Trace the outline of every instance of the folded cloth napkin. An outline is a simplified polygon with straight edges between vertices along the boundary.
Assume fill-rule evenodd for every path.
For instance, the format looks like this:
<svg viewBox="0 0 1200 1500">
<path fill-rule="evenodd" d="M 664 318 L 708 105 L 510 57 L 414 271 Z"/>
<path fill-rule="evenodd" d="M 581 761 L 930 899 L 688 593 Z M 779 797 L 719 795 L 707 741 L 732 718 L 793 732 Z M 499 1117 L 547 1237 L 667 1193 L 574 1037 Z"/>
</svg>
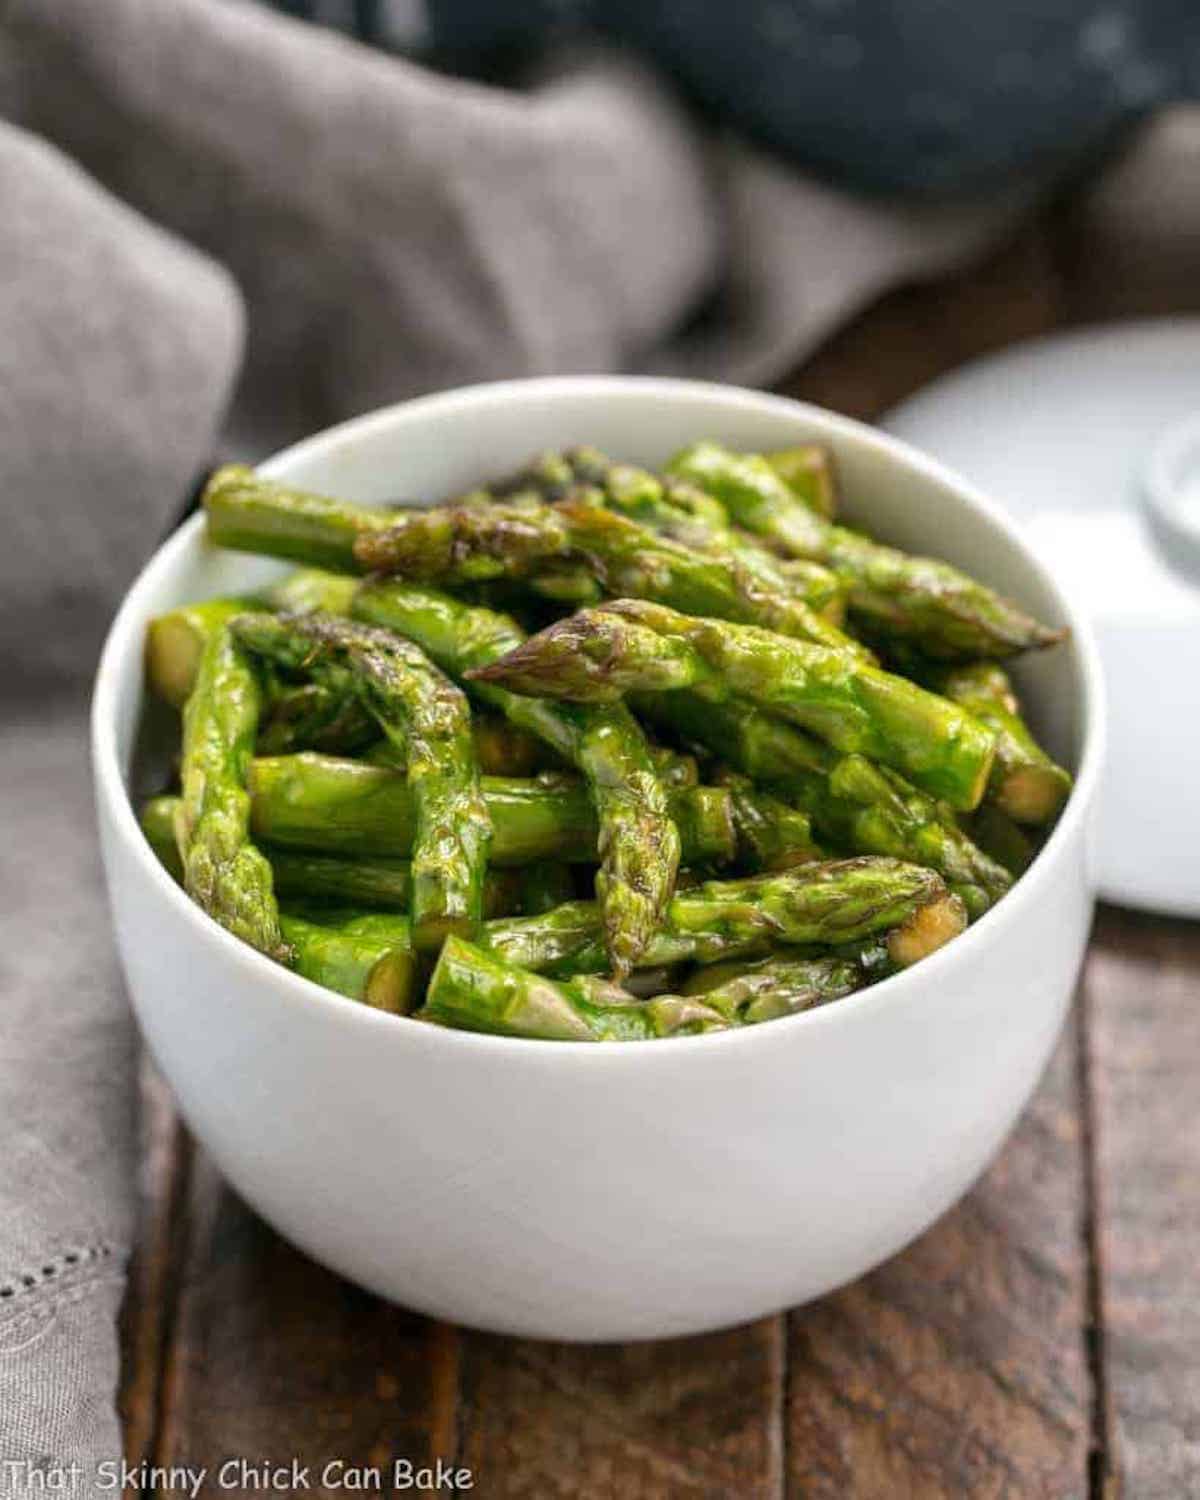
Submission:
<svg viewBox="0 0 1200 1500">
<path fill-rule="evenodd" d="M 0 673 L 5 695 L 0 728 L 0 926 L 0 1121 L 0 1461 L 79 1462 L 87 1473 L 122 1451 L 114 1411 L 117 1364 L 114 1324 L 131 1233 L 133 1174 L 134 1035 L 116 971 L 94 833 L 86 747 L 86 694 L 102 634 L 121 592 L 208 453 L 237 368 L 242 309 L 226 274 L 107 195 L 54 148 L 0 124 L 0 509 L 6 545 L 0 551 Z M 4 1468 L 0 1492 L 29 1488 Z"/>
<path fill-rule="evenodd" d="M 521 94 L 456 80 L 235 0 L 0 0 L 0 140 L 0 506 L 7 544 L 0 554 L 0 657 L 4 697 L 0 918 L 5 986 L 0 1021 L 0 1106 L 8 1133 L 0 1161 L 0 1458 L 92 1463 L 116 1456 L 114 1315 L 131 1231 L 133 1041 L 109 942 L 87 792 L 84 729 L 87 689 L 104 625 L 119 595 L 201 467 L 221 444 L 250 455 L 351 413 L 421 391 L 485 377 L 576 370 L 671 370 L 750 381 L 770 380 L 888 283 L 948 266 L 1009 224 L 1038 186 L 935 208 L 858 201 L 695 124 L 664 85 L 615 55 L 568 59 Z"/>
</svg>

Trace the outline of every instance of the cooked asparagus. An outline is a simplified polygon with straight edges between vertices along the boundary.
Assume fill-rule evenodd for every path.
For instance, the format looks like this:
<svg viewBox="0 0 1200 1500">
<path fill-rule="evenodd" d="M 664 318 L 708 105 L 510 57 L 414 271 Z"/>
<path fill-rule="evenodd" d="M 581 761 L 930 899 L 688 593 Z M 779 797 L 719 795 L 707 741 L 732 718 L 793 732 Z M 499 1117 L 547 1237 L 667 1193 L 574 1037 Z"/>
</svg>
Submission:
<svg viewBox="0 0 1200 1500">
<path fill-rule="evenodd" d="M 720 774 L 719 781 L 730 789 L 738 847 L 738 857 L 743 867 L 757 872 L 778 870 L 819 860 L 825 856 L 813 837 L 811 820 L 807 813 L 770 791 L 758 786 L 746 775 L 726 770 Z"/>
<path fill-rule="evenodd" d="M 348 759 L 305 753 L 293 756 L 257 758 L 250 767 L 251 824 L 257 838 L 273 846 L 358 855 L 409 856 L 413 845 L 414 802 L 403 773 Z M 595 812 L 585 784 L 573 776 L 547 774 L 535 779 L 482 777 L 483 798 L 493 827 L 491 863 L 512 867 L 543 858 L 590 864 L 597 858 L 598 830 Z M 729 792 L 724 788 L 703 786 L 683 789 L 668 796 L 669 812 L 680 833 L 684 860 L 693 865 L 728 863 L 735 853 Z"/>
<path fill-rule="evenodd" d="M 283 934 L 293 953 L 293 968 L 305 978 L 374 1008 L 401 1015 L 411 1011 L 416 992 L 417 964 L 405 919 L 392 919 L 390 932 L 382 934 L 353 921 L 341 926 L 324 925 L 287 912 L 280 917 Z"/>
<path fill-rule="evenodd" d="M 807 444 L 765 453 L 763 457 L 772 470 L 785 483 L 792 494 L 813 512 L 827 520 L 832 520 L 838 508 L 831 453 L 820 444 Z"/>
<path fill-rule="evenodd" d="M 726 959 L 767 955 L 777 944 L 836 946 L 883 934 L 895 964 L 915 962 L 965 926 L 965 911 L 933 870 L 887 858 L 863 858 L 804 865 L 782 873 L 731 881 L 708 881 L 678 892 L 668 907 L 666 919 L 640 961 L 647 968 L 686 962 L 710 964 Z M 567 903 L 537 918 L 502 919 L 485 924 L 481 944 L 507 961 L 535 971 L 561 975 L 603 972 L 604 958 L 599 911 L 593 902 Z"/>
<path fill-rule="evenodd" d="M 386 529 L 395 520 L 395 512 L 340 501 L 267 480 L 243 465 L 226 465 L 211 475 L 203 496 L 209 540 L 218 546 L 281 557 L 321 569 L 347 573 L 360 571 L 354 559 L 354 541 L 362 533 Z"/>
<path fill-rule="evenodd" d="M 660 599 L 683 611 L 759 625 L 791 636 L 863 655 L 866 650 L 820 616 L 784 582 L 740 563 L 735 553 L 717 541 L 704 553 L 595 504 L 566 500 L 552 506 L 450 507 L 400 516 L 390 529 L 361 535 L 355 553 L 363 567 L 421 582 L 456 586 L 499 577 L 525 579 L 550 560 L 576 557 L 584 561 L 608 596 Z"/>
<path fill-rule="evenodd" d="M 954 668 L 933 679 L 939 692 L 960 704 L 995 733 L 996 755 L 989 783 L 988 798 L 1003 812 L 1020 824 L 1042 825 L 1056 817 L 1070 792 L 1073 778 L 1040 747 L 1022 717 L 1012 683 L 1004 669 L 993 663 L 981 662 Z"/>
<path fill-rule="evenodd" d="M 243 615 L 230 626 L 245 647 L 285 670 L 308 672 L 342 695 L 351 687 L 374 716 L 388 740 L 404 747 L 407 782 L 414 808 L 412 859 L 412 938 L 418 950 L 436 947 L 448 932 L 474 933 L 482 920 L 483 886 L 491 828 L 472 746 L 469 709 L 463 693 L 438 670 L 419 647 L 392 632 L 317 611 L 297 616 Z"/>
<path fill-rule="evenodd" d="M 877 631 L 909 640 L 931 658 L 950 659 L 1005 657 L 1027 649 L 1051 645 L 1063 638 L 1063 632 L 1045 627 L 1016 606 L 948 564 L 888 548 L 846 528 L 831 524 L 801 503 L 768 462 L 759 456 L 733 453 L 711 442 L 694 444 L 674 457 L 669 470 L 705 489 L 722 501 L 734 521 L 793 555 L 829 566 L 846 583 L 851 611 Z"/>
<path fill-rule="evenodd" d="M 919 787 L 962 811 L 977 807 L 987 783 L 994 752 L 994 734 L 957 705 L 853 657 L 753 627 L 691 617 L 643 600 L 620 600 L 558 621 L 491 666 L 466 674 L 473 680 L 497 683 L 528 694 L 580 701 L 611 701 L 630 692 L 695 689 L 716 703 L 737 694 L 812 731 L 842 751 L 863 753 L 904 773 Z"/>
<path fill-rule="evenodd" d="M 939 872 L 974 919 L 987 910 L 1011 885 L 1009 870 L 974 843 L 949 811 L 898 775 L 856 755 L 842 756 L 808 734 L 740 699 L 715 704 L 687 691 L 636 699 L 638 711 L 689 742 L 704 744 L 752 778 L 775 787 L 782 799 L 808 813 L 818 837 L 833 849 L 852 853 L 886 855 L 930 866 Z"/>
<path fill-rule="evenodd" d="M 698 998 L 733 1024 L 754 1024 L 794 1014 L 841 998 L 863 987 L 872 977 L 862 963 L 852 959 L 833 956 L 806 958 L 773 957 L 751 963 L 725 963 L 701 969 L 683 986 L 683 994 Z"/>
<path fill-rule="evenodd" d="M 271 866 L 275 893 L 281 899 L 302 902 L 313 909 L 322 905 L 407 913 L 411 905 L 413 888 L 411 860 L 380 856 L 348 856 L 297 850 L 264 848 Z M 517 914 L 534 915 L 572 898 L 574 893 L 568 866 L 546 860 L 526 869 L 489 867 L 484 882 L 484 915 L 489 918 Z M 140 820 L 144 834 L 168 872 L 179 881 L 183 878 L 174 836 L 174 820 L 179 798 L 165 795 L 150 799 L 143 807 Z"/>
<path fill-rule="evenodd" d="M 499 687 L 480 684 L 474 691 L 516 727 L 538 737 L 584 775 L 596 812 L 600 866 L 596 893 L 604 906 L 613 972 L 624 975 L 645 947 L 670 898 L 680 857 L 680 836 L 640 726 L 623 705 L 558 705 L 522 697 Z M 370 580 L 358 591 L 353 608 L 356 617 L 392 630 L 416 643 L 456 679 L 503 656 L 526 638 L 510 617 L 399 581 Z"/>
<path fill-rule="evenodd" d="M 182 794 L 176 815 L 176 834 L 185 889 L 197 903 L 228 930 L 272 958 L 286 963 L 291 952 L 281 933 L 270 865 L 249 839 L 250 804 L 246 786 L 262 702 L 258 681 L 244 652 L 225 623 L 211 633 L 201 654 L 194 687 L 183 710 Z"/>
<path fill-rule="evenodd" d="M 453 938 L 447 940 L 429 983 L 421 1018 L 462 1029 L 551 1041 L 621 1041 L 644 1040 L 723 1029 L 727 1024 L 721 1014 L 701 1001 L 676 995 L 641 1001 L 611 983 L 582 976 L 559 982 L 514 966 L 469 943 Z"/>
<path fill-rule="evenodd" d="M 181 606 L 152 619 L 147 628 L 146 657 L 148 681 L 153 691 L 175 706 L 181 707 L 191 691 L 203 646 L 214 629 L 238 614 L 258 608 L 280 611 L 324 610 L 333 613 L 347 613 L 356 581 L 315 568 L 302 568 L 291 573 L 273 585 L 250 595 L 213 599 Z"/>
</svg>

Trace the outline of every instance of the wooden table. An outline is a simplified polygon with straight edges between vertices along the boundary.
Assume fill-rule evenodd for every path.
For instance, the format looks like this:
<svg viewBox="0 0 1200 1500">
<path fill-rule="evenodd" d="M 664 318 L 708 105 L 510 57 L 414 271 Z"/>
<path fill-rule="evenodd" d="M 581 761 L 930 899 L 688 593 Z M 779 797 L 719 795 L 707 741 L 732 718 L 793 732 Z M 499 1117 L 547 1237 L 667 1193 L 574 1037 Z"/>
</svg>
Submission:
<svg viewBox="0 0 1200 1500">
<path fill-rule="evenodd" d="M 228 1458 L 312 1464 L 311 1494 L 339 1493 L 317 1479 L 327 1459 L 387 1469 L 396 1458 L 469 1467 L 475 1496 L 605 1500 L 800 1497 L 804 1500 L 1110 1497 L 1174 1500 L 1200 1493 L 1200 1036 L 1200 926 L 1102 909 L 1072 1021 L 1034 1101 L 999 1159 L 972 1193 L 914 1246 L 841 1294 L 741 1329 L 663 1344 L 581 1348 L 484 1336 L 441 1325 L 375 1300 L 319 1268 L 279 1240 L 226 1190 L 175 1120 L 162 1087 L 148 1077 L 142 1232 L 127 1305 L 124 1407 L 130 1460 L 215 1465 Z M 938 286 L 889 295 L 784 384 L 787 391 L 868 419 L 962 359 L 1028 335 L 1113 312 L 1172 310 L 1180 296 L 1151 278 L 1103 275 L 1122 260 L 1120 234 L 1106 242 L 1105 206 L 1080 196 L 1051 208 L 988 261 Z"/>
</svg>

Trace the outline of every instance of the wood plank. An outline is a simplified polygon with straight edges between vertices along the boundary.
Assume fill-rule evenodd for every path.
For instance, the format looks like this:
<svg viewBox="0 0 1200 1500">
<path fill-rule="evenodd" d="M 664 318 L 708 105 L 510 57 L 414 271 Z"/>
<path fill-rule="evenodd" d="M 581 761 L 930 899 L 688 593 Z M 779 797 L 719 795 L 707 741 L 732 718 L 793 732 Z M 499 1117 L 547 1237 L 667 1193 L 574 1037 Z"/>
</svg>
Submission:
<svg viewBox="0 0 1200 1500">
<path fill-rule="evenodd" d="M 473 1336 L 465 1336 L 461 1460 L 471 1468 L 488 1500 L 560 1497 L 583 1500 L 766 1500 L 782 1492 L 781 1407 L 783 1384 L 783 1318 L 771 1318 L 741 1329 L 670 1342 L 587 1347 Z"/>
<path fill-rule="evenodd" d="M 1088 1279 L 1087 1255 L 1082 1232 L 1084 1173 L 1075 1029 L 1072 1023 L 1034 1101 L 1002 1155 L 971 1195 L 909 1250 L 842 1293 L 791 1314 L 788 1493 L 807 1500 L 885 1500 L 911 1495 L 927 1500 L 1011 1500 L 1085 1495 L 1092 1406 L 1084 1337 Z"/>
<path fill-rule="evenodd" d="M 333 1475 L 322 1483 L 322 1469 L 331 1461 L 379 1468 L 386 1483 L 366 1486 L 366 1493 L 391 1493 L 390 1470 L 398 1458 L 421 1466 L 452 1458 L 456 1444 L 458 1335 L 450 1329 L 375 1299 L 320 1267 L 283 1242 L 223 1185 L 203 1155 L 197 1158 L 188 1208 L 191 1246 L 165 1369 L 156 1463 L 219 1465 L 233 1455 L 275 1465 L 300 1464 L 309 1468 L 306 1492 L 318 1496 L 345 1495 Z M 253 1480 L 237 1476 L 221 1492 L 234 1496 L 259 1492 Z"/>
<path fill-rule="evenodd" d="M 168 1088 L 144 1052 L 139 1069 L 140 1121 L 139 1220 L 122 1313 L 122 1384 L 119 1401 L 127 1461 L 134 1467 L 151 1458 L 156 1440 L 161 1377 L 184 1247 L 183 1218 L 192 1149 L 175 1112 Z"/>
<path fill-rule="evenodd" d="M 1023 338 L 1038 336 L 1053 327 L 1062 317 L 1063 290 L 1054 247 L 1044 220 L 1023 226 L 1013 238 L 976 263 L 932 284 L 903 287 L 885 296 L 834 337 L 796 374 L 780 384 L 783 393 L 865 420 L 873 420 L 911 393 L 959 364 Z"/>
<path fill-rule="evenodd" d="M 1097 925 L 1085 986 L 1089 1020 L 1089 1073 L 1100 1212 L 1100 1295 L 1103 1318 L 1101 1352 L 1115 1429 L 1114 1474 L 1132 1500 L 1177 1500 L 1200 1493 L 1200 1304 L 1196 1289 L 1200 1228 L 1200 925 L 1106 909 Z"/>
</svg>

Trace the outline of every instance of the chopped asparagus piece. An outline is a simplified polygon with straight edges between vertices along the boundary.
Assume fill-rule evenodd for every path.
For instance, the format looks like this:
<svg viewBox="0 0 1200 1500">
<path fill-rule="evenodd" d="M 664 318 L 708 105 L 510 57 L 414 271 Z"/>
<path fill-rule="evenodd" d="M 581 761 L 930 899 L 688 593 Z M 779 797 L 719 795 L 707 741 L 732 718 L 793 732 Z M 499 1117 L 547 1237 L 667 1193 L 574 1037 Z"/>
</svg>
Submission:
<svg viewBox="0 0 1200 1500">
<path fill-rule="evenodd" d="M 414 802 L 403 773 L 351 760 L 305 752 L 294 756 L 257 758 L 250 767 L 251 822 L 256 836 L 272 846 L 357 855 L 408 856 L 413 846 Z M 586 785 L 575 777 L 546 775 L 533 779 L 483 777 L 483 797 L 494 829 L 490 860 L 500 866 L 515 866 L 543 858 L 590 864 L 597 858 L 598 825 Z M 734 840 L 729 793 L 725 788 L 703 786 L 674 792 L 667 801 L 671 817 L 679 828 L 685 860 L 696 865 L 728 862 L 734 855 Z"/>
<path fill-rule="evenodd" d="M 794 556 L 822 563 L 845 580 L 851 611 L 880 633 L 902 637 L 933 658 L 955 660 L 978 657 L 1004 657 L 1060 641 L 1065 633 L 1042 625 L 1012 603 L 946 563 L 889 548 L 827 521 L 800 502 L 767 460 L 755 455 L 736 454 L 709 441 L 686 448 L 671 461 L 670 470 L 720 498 L 734 521 Z"/>
<path fill-rule="evenodd" d="M 718 1012 L 700 1001 L 679 996 L 640 1001 L 617 986 L 585 977 L 559 982 L 518 968 L 473 945 L 453 938 L 447 940 L 429 984 L 421 1018 L 458 1028 L 509 1036 L 554 1041 L 629 1041 L 667 1037 L 721 1029 L 727 1024 Z"/>
<path fill-rule="evenodd" d="M 495 683 L 526 694 L 579 701 L 612 701 L 628 693 L 695 689 L 716 703 L 738 695 L 815 733 L 841 751 L 865 754 L 902 772 L 919 787 L 959 810 L 973 810 L 983 796 L 994 753 L 994 734 L 958 706 L 911 683 L 850 656 L 753 627 L 691 617 L 644 600 L 622 600 L 558 621 L 491 666 L 467 674 L 473 680 Z"/>
<path fill-rule="evenodd" d="M 407 782 L 415 813 L 412 854 L 412 936 L 418 950 L 436 948 L 447 932 L 474 933 L 482 920 L 483 882 L 491 831 L 472 745 L 469 709 L 464 695 L 415 644 L 389 631 L 319 612 L 293 616 L 243 615 L 231 627 L 246 648 L 284 669 L 310 672 L 336 692 L 354 691 L 376 719 L 387 738 L 405 749 Z"/>
<path fill-rule="evenodd" d="M 281 934 L 269 863 L 249 840 L 250 803 L 246 783 L 259 721 L 261 694 L 255 673 L 227 623 L 212 631 L 202 651 L 194 685 L 183 711 L 182 794 L 176 815 L 176 835 L 186 891 L 204 910 L 234 934 L 275 960 L 287 962 L 291 953 Z"/>
<path fill-rule="evenodd" d="M 616 975 L 624 974 L 640 955 L 671 897 L 680 856 L 680 835 L 639 724 L 623 705 L 556 705 L 521 697 L 502 688 L 480 685 L 474 691 L 518 729 L 535 735 L 584 775 L 596 813 L 598 859 L 597 894 L 604 905 L 611 961 Z M 526 639 L 519 626 L 508 616 L 465 604 L 446 595 L 398 581 L 371 580 L 358 591 L 353 609 L 356 616 L 412 639 L 456 679 L 499 658 Z"/>
</svg>

